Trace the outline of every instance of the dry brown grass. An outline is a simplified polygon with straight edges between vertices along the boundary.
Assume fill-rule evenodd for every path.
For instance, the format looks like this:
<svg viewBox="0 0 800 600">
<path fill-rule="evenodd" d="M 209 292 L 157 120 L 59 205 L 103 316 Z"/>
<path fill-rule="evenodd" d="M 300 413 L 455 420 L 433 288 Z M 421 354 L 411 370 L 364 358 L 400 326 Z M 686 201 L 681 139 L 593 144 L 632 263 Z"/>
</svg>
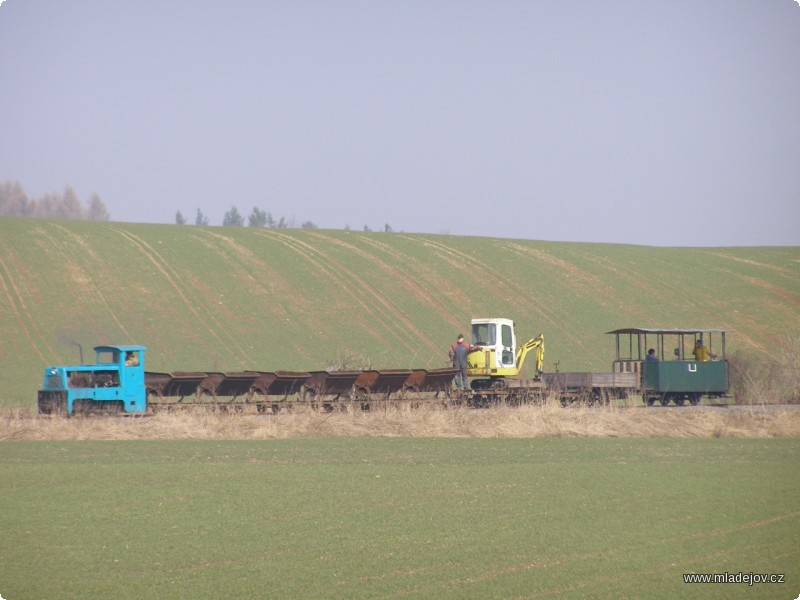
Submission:
<svg viewBox="0 0 800 600">
<path fill-rule="evenodd" d="M 800 403 L 800 340 L 786 334 L 775 346 L 770 356 L 761 356 L 739 352 L 734 353 L 729 359 L 732 386 L 737 403 L 747 404 L 773 402 L 780 403 Z"/>
<path fill-rule="evenodd" d="M 334 436 L 475 437 L 482 438 L 583 437 L 614 438 L 700 438 L 723 437 L 758 438 L 800 437 L 800 407 L 757 406 L 724 408 L 681 409 L 643 408 L 562 408 L 555 402 L 542 406 L 500 407 L 485 409 L 423 407 L 414 409 L 404 406 L 383 408 L 367 412 L 357 410 L 323 413 L 303 408 L 277 415 L 238 415 L 198 411 L 142 417 L 43 417 L 24 410 L 7 410 L 0 414 L 0 440 L 23 440 L 246 439 L 250 440 Z"/>
</svg>

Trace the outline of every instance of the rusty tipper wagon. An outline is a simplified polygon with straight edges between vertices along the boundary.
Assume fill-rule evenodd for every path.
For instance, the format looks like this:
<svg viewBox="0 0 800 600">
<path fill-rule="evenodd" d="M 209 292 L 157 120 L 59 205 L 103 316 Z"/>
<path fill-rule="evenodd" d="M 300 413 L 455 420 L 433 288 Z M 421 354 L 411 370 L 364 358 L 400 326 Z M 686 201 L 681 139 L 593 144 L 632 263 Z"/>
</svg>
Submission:
<svg viewBox="0 0 800 600">
<path fill-rule="evenodd" d="M 640 388 L 643 400 L 647 405 L 653 405 L 656 401 L 665 406 L 672 402 L 682 406 L 687 400 L 693 405 L 699 404 L 703 396 L 714 398 L 727 396 L 729 388 L 729 371 L 726 356 L 726 331 L 721 329 L 657 329 L 627 328 L 608 332 L 616 336 L 616 358 L 613 368 L 615 372 L 639 372 Z"/>
</svg>

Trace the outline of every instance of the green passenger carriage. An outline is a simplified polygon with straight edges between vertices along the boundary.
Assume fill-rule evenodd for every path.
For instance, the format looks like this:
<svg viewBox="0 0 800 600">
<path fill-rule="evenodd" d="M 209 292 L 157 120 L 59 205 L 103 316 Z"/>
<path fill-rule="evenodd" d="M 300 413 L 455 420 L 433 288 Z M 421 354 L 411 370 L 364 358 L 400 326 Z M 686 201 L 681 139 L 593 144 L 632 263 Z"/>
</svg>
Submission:
<svg viewBox="0 0 800 600">
<path fill-rule="evenodd" d="M 657 401 L 664 406 L 672 402 L 681 406 L 687 401 L 694 405 L 698 404 L 703 396 L 714 398 L 727 396 L 729 389 L 729 370 L 726 355 L 726 331 L 722 329 L 660 329 L 626 328 L 608 332 L 616 336 L 616 357 L 613 368 L 616 373 L 632 372 L 639 373 L 642 398 L 647 405 L 652 405 Z"/>
</svg>

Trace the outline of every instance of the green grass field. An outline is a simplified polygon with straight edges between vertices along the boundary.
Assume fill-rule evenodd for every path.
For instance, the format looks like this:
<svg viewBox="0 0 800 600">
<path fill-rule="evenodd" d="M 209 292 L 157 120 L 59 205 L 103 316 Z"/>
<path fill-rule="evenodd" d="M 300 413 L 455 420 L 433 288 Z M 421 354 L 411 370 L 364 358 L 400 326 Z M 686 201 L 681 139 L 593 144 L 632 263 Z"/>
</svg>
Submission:
<svg viewBox="0 0 800 600">
<path fill-rule="evenodd" d="M 6 600 L 92 598 L 137 599 L 202 598 L 796 598 L 800 591 L 800 440 L 571 439 L 419 439 L 407 438 L 333 438 L 262 441 L 0 442 L 0 593 Z M 684 584 L 682 573 L 739 573 L 785 573 L 785 584 Z"/>
</svg>

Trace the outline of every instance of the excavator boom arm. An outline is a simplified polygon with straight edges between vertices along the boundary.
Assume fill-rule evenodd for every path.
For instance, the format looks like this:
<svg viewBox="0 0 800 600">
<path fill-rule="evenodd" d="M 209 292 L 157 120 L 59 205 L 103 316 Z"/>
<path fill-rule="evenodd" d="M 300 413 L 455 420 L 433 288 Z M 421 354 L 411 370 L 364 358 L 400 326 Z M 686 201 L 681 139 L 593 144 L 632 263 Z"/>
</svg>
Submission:
<svg viewBox="0 0 800 600">
<path fill-rule="evenodd" d="M 543 371 L 544 363 L 544 338 L 541 332 L 538 336 L 519 346 L 517 353 L 516 362 L 517 370 L 521 371 L 522 368 L 527 355 L 530 351 L 535 351 L 536 367 L 536 374 L 537 378 Z"/>
</svg>

